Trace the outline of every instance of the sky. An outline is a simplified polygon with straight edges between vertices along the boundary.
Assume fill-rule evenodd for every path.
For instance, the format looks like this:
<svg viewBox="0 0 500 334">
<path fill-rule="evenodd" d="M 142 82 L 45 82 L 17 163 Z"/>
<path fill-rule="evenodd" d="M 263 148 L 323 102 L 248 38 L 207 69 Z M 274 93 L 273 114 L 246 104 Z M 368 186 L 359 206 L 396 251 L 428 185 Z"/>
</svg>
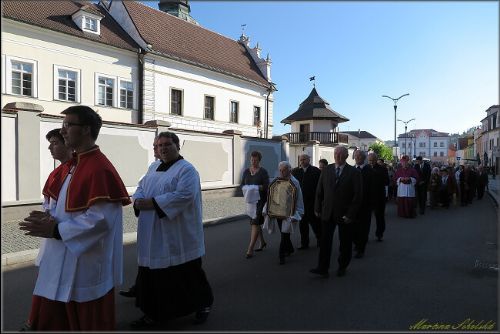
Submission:
<svg viewBox="0 0 500 334">
<path fill-rule="evenodd" d="M 421 1 L 189 1 L 192 16 L 203 27 L 237 41 L 242 33 L 242 24 L 253 48 L 258 41 L 264 58 L 269 52 L 272 62 L 271 77 L 278 90 L 274 95 L 274 135 L 290 132 L 290 126 L 282 124 L 282 120 L 296 111 L 302 101 L 306 99 L 313 87 L 310 77 L 314 76 L 318 94 L 329 103 L 332 109 L 348 118 L 348 122 L 339 124 L 340 131 L 366 130 L 382 140 L 394 140 L 394 102 L 383 95 L 395 98 L 407 93 L 397 104 L 397 119 L 409 121 L 407 130 L 431 128 L 441 132 L 460 133 L 480 124 L 490 106 L 499 104 L 499 1 L 443 1 L 437 2 Z M 404 123 L 397 121 L 397 134 L 404 133 Z M 146 4 L 157 9 L 157 0 Z"/>
</svg>

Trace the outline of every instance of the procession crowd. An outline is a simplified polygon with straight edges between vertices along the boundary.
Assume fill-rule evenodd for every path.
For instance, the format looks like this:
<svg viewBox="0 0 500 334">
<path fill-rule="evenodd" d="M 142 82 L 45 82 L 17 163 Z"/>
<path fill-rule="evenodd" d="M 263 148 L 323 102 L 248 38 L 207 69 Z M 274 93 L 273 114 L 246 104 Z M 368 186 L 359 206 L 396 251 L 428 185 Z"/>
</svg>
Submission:
<svg viewBox="0 0 500 334">
<path fill-rule="evenodd" d="M 120 295 L 135 298 L 135 304 L 145 315 L 129 323 L 132 329 L 153 329 L 163 325 L 171 319 L 194 313 L 193 323 L 200 324 L 208 319 L 214 299 L 210 284 L 202 267 L 202 258 L 205 253 L 203 228 L 200 177 L 195 167 L 181 156 L 179 138 L 173 132 L 161 132 L 154 140 L 153 147 L 156 159 L 150 166 L 130 198 L 116 169 L 95 143 L 102 125 L 101 117 L 88 106 L 74 106 L 64 110 L 62 128 L 49 131 L 46 136 L 52 156 L 61 163 L 49 176 L 43 189 L 44 201 L 42 209 L 31 212 L 19 226 L 28 235 L 43 238 L 36 264 L 39 268 L 32 299 L 31 310 L 23 330 L 80 331 L 109 331 L 115 329 L 115 288 L 123 283 L 123 206 L 132 204 L 138 220 L 137 239 L 137 253 L 138 267 L 135 284 L 127 290 L 118 291 Z M 268 171 L 260 165 L 264 157 L 258 150 L 250 153 L 250 165 L 243 173 L 241 184 L 250 225 L 250 240 L 244 256 L 249 260 L 266 248 L 265 233 L 280 233 L 279 264 L 283 266 L 295 250 L 290 234 L 300 233 L 300 251 L 310 248 L 310 226 L 319 249 L 317 264 L 309 272 L 324 278 L 329 277 L 333 237 L 338 225 L 339 247 L 336 276 L 345 276 L 355 248 L 355 259 L 364 257 L 373 214 L 376 222 L 375 237 L 378 242 L 384 241 L 386 204 L 395 200 L 399 217 L 415 218 L 417 207 L 421 215 L 425 214 L 428 192 L 431 209 L 448 208 L 453 201 L 462 205 L 470 204 L 475 197 L 482 199 L 488 180 L 483 167 L 460 166 L 456 168 L 431 166 L 418 156 L 413 167 L 408 156 L 403 156 L 395 170 L 388 166 L 375 153 L 356 150 L 353 154 L 355 165 L 346 163 L 349 154 L 346 147 L 338 146 L 334 152 L 334 163 L 321 159 L 318 168 L 312 165 L 307 154 L 299 156 L 300 166 L 293 168 L 287 160 L 278 164 L 279 177 L 270 180 Z"/>
</svg>

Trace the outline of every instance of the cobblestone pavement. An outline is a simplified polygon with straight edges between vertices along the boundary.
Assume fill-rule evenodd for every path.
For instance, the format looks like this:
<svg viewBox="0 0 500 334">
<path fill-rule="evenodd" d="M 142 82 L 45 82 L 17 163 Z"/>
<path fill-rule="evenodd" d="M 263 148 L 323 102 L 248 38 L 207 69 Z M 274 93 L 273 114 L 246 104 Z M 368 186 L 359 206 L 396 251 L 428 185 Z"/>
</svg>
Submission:
<svg viewBox="0 0 500 334">
<path fill-rule="evenodd" d="M 18 223 L 23 220 L 16 220 L 4 221 L 2 218 L 1 228 L 1 250 L 2 254 L 18 252 L 33 249 L 39 249 L 41 239 L 33 237 L 25 236 L 19 228 Z M 244 214 L 245 209 L 245 205 L 243 197 L 230 197 L 228 198 L 222 198 L 203 200 L 203 221 Z M 131 205 L 124 207 L 124 233 L 136 232 L 137 220 L 135 216 Z M 29 214 L 26 211 L 26 216 Z"/>
</svg>

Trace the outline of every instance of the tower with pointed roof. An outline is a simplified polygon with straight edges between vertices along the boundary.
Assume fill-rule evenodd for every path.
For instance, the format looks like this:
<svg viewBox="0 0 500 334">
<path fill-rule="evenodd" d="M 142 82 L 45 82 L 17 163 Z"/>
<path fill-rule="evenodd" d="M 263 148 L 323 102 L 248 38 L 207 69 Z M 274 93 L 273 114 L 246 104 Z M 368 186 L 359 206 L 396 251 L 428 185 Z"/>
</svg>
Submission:
<svg viewBox="0 0 500 334">
<path fill-rule="evenodd" d="M 187 0 L 159 0 L 159 9 L 162 11 L 195 24 L 198 24 L 194 18 L 190 14 L 190 6 Z"/>
</svg>

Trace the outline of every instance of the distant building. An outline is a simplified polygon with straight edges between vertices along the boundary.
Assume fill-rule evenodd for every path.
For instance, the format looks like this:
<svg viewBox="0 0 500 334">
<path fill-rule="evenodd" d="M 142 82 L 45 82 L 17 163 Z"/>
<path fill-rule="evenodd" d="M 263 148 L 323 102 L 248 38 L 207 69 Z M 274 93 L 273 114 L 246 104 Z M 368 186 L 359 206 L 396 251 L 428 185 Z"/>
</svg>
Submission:
<svg viewBox="0 0 500 334">
<path fill-rule="evenodd" d="M 481 120 L 482 126 L 476 131 L 475 135 L 476 155 L 479 154 L 479 156 L 484 165 L 489 166 L 498 166 L 500 162 L 500 144 L 499 140 L 500 134 L 500 105 L 493 105 L 486 110 L 487 116 Z"/>
<path fill-rule="evenodd" d="M 406 154 L 414 158 L 417 156 L 421 156 L 429 159 L 433 162 L 446 163 L 448 162 L 448 149 L 450 142 L 449 134 L 444 132 L 439 132 L 433 129 L 416 129 L 398 136 L 398 145 L 402 155 Z"/>
<path fill-rule="evenodd" d="M 348 142 L 350 147 L 356 147 L 364 151 L 368 151 L 371 144 L 378 143 L 384 143 L 384 141 L 378 138 L 369 132 L 365 131 L 357 130 L 359 131 L 344 131 L 340 133 L 348 136 Z"/>
</svg>

